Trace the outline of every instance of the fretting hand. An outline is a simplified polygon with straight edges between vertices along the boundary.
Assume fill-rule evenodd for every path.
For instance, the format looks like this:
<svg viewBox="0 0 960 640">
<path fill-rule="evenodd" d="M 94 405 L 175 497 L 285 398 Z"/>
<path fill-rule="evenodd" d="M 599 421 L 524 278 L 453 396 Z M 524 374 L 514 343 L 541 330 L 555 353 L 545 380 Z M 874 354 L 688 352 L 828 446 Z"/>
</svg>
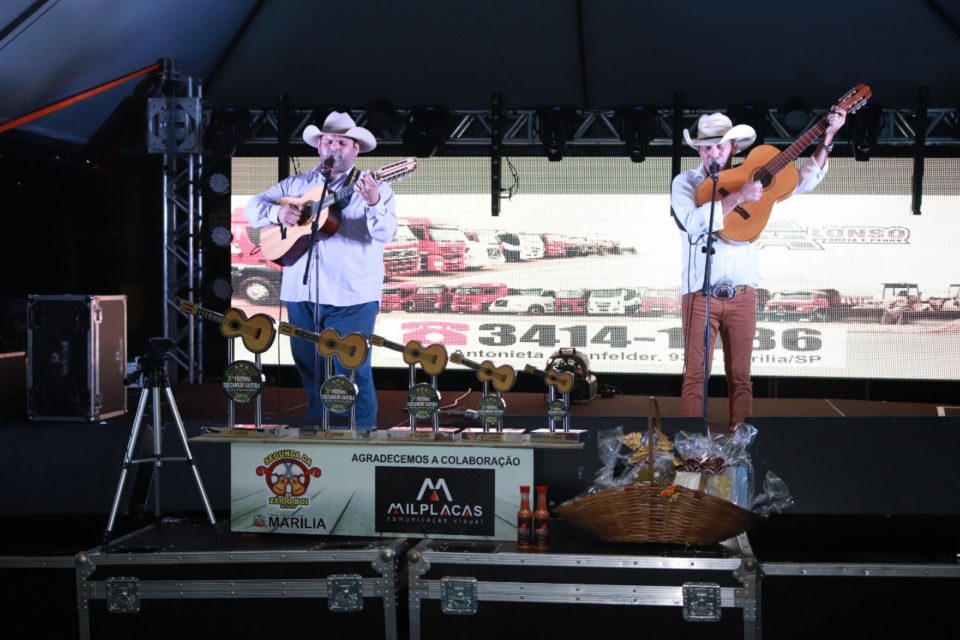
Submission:
<svg viewBox="0 0 960 640">
<path fill-rule="evenodd" d="M 376 205 L 380 198 L 379 185 L 375 178 L 368 172 L 363 172 L 355 184 L 354 189 L 363 199 L 368 206 Z"/>
</svg>

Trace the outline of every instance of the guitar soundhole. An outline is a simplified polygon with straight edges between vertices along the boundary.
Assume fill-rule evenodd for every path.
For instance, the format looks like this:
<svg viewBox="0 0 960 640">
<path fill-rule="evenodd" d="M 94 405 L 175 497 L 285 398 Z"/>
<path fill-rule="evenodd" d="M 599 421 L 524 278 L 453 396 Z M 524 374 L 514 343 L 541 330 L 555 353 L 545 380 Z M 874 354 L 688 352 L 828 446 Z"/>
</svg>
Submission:
<svg viewBox="0 0 960 640">
<path fill-rule="evenodd" d="M 773 176 L 769 172 L 761 170 L 756 173 L 752 177 L 754 181 L 759 181 L 764 189 L 768 188 L 772 181 Z"/>
<path fill-rule="evenodd" d="M 328 349 L 335 349 L 337 345 L 336 341 L 330 340 L 326 340 L 326 345 Z"/>
<path fill-rule="evenodd" d="M 412 349 L 411 354 L 414 359 L 420 359 L 421 357 L 421 352 L 418 350 L 413 350 Z"/>
<path fill-rule="evenodd" d="M 239 322 L 235 320 L 231 320 L 229 324 L 231 329 L 234 330 L 239 330 L 240 326 Z"/>
<path fill-rule="evenodd" d="M 358 349 L 354 346 L 348 350 L 348 354 L 352 356 L 356 354 L 356 349 Z"/>
</svg>

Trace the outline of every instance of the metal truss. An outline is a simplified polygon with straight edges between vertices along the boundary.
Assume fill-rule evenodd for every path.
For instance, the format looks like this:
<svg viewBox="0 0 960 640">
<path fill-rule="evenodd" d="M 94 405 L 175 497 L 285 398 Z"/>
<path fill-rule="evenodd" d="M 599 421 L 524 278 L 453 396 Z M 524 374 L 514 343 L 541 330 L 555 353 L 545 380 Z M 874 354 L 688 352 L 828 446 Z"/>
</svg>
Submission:
<svg viewBox="0 0 960 640">
<path fill-rule="evenodd" d="M 614 111 L 598 111 L 576 110 L 575 134 L 567 142 L 568 147 L 587 149 L 622 146 L 617 115 Z M 489 146 L 492 114 L 486 110 L 450 110 L 451 120 L 445 147 L 466 149 Z M 919 128 L 916 111 L 911 109 L 882 109 L 875 112 L 880 124 L 876 129 L 876 144 L 889 147 L 907 147 L 913 145 Z M 504 155 L 509 155 L 511 148 L 540 147 L 539 120 L 535 110 L 504 110 L 503 137 L 502 142 Z M 960 117 L 955 109 L 927 109 L 925 126 L 927 146 L 960 146 Z M 809 111 L 805 126 L 792 128 L 786 125 L 784 114 L 777 108 L 769 108 L 766 113 L 765 140 L 767 144 L 788 145 L 825 113 L 823 109 Z M 246 145 L 275 145 L 278 139 L 278 114 L 271 110 L 255 110 L 250 112 L 251 138 L 246 141 Z M 403 144 L 403 134 L 411 119 L 411 111 L 398 109 L 393 113 L 398 126 L 392 130 L 376 129 L 378 145 L 389 149 Z M 671 109 L 659 109 L 656 113 L 656 133 L 649 143 L 650 147 L 671 147 L 673 143 L 673 126 L 674 114 Z M 317 111 L 310 109 L 290 109 L 288 113 L 291 143 L 298 144 L 304 127 L 318 120 Z M 682 116 L 683 127 L 688 127 L 702 114 L 717 111 L 710 110 L 684 110 Z M 368 126 L 367 112 L 353 109 L 350 114 L 360 126 Z M 837 142 L 848 142 L 853 128 L 847 125 L 840 133 Z"/>
<path fill-rule="evenodd" d="M 200 183 L 202 161 L 200 144 L 203 120 L 200 84 L 191 78 L 180 76 L 175 70 L 171 61 L 165 61 L 161 90 L 164 95 L 148 99 L 148 152 L 164 154 L 163 190 L 163 318 L 164 336 L 174 341 L 170 355 L 175 367 L 167 371 L 170 381 L 203 382 L 203 323 L 199 316 L 183 314 L 179 309 L 179 300 L 198 301 L 203 272 L 203 258 L 199 243 L 203 207 Z"/>
</svg>

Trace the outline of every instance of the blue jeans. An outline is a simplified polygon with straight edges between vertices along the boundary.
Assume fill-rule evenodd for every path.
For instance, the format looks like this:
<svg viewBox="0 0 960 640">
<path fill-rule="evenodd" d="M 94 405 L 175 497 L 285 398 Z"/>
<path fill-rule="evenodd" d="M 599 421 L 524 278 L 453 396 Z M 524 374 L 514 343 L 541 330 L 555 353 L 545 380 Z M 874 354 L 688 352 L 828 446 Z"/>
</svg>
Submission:
<svg viewBox="0 0 960 640">
<path fill-rule="evenodd" d="M 352 332 L 360 332 L 366 339 L 372 334 L 379 309 L 377 301 L 344 307 L 308 302 L 287 302 L 289 322 L 308 331 L 334 330 L 342 336 Z M 323 407 L 318 394 L 319 386 L 325 379 L 324 359 L 317 350 L 316 344 L 310 341 L 291 337 L 292 356 L 308 398 L 307 416 L 321 416 Z M 376 426 L 378 405 L 372 374 L 371 359 L 369 355 L 355 371 L 355 381 L 358 387 L 358 396 L 355 406 L 357 427 L 368 429 Z M 335 374 L 349 376 L 350 371 L 342 366 L 338 358 L 333 357 L 333 366 Z M 315 314 L 319 316 L 319 324 L 315 318 Z"/>
</svg>

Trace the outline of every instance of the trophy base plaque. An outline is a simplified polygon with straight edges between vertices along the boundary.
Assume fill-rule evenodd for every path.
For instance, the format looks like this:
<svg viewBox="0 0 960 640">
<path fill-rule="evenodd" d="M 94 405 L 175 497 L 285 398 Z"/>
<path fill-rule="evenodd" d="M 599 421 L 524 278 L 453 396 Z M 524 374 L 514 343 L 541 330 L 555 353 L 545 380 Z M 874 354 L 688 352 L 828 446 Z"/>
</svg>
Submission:
<svg viewBox="0 0 960 640">
<path fill-rule="evenodd" d="M 294 427 L 289 427 L 285 425 L 263 424 L 258 427 L 254 424 L 236 424 L 231 427 L 217 427 L 213 426 L 201 428 L 201 435 L 233 439 L 266 440 L 273 440 L 298 437 L 300 430 Z"/>
<path fill-rule="evenodd" d="M 586 430 L 576 429 L 572 429 L 565 431 L 558 429 L 551 431 L 546 428 L 533 430 L 529 434 L 529 439 L 531 442 L 548 443 L 582 443 L 585 439 Z"/>
<path fill-rule="evenodd" d="M 418 428 L 402 427 L 394 427 L 386 430 L 374 432 L 374 437 L 381 439 L 412 441 L 439 442 L 454 442 L 461 440 L 461 429 L 458 427 L 441 427 L 436 431 L 431 427 Z"/>
<path fill-rule="evenodd" d="M 325 430 L 323 429 L 300 429 L 300 440 L 337 441 L 368 439 L 372 436 L 372 431 L 365 429 L 335 428 L 331 427 Z"/>
<path fill-rule="evenodd" d="M 481 428 L 474 427 L 465 429 L 461 434 L 461 441 L 493 443 L 500 442 L 528 442 L 530 439 L 530 435 L 525 429 L 504 429 L 500 431 L 493 430 L 485 431 Z"/>
</svg>

